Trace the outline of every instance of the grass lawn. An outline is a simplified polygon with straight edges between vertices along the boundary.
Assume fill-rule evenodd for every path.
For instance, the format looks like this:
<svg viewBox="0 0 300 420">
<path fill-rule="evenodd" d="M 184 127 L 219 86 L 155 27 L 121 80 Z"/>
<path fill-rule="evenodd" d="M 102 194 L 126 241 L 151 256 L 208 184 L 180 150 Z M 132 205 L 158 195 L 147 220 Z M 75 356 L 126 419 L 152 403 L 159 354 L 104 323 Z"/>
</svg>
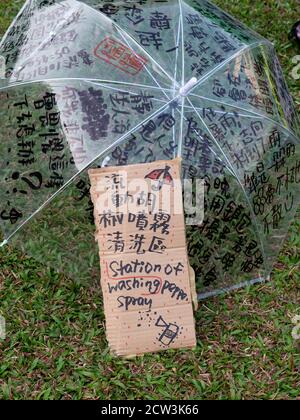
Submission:
<svg viewBox="0 0 300 420">
<path fill-rule="evenodd" d="M 274 270 L 272 282 L 201 303 L 196 316 L 196 324 L 198 344 L 195 351 L 171 351 L 126 361 L 112 357 L 107 351 L 100 288 L 74 285 L 72 281 L 50 271 L 47 275 L 41 275 L 41 266 L 31 259 L 9 248 L 0 252 L 0 312 L 7 320 L 7 339 L 0 341 L 0 399 L 88 399 L 253 399 L 300 399 L 300 346 L 292 338 L 292 318 L 300 313 L 300 222 L 299 217 L 292 227 L 287 241 Z M 290 88 L 300 109 L 300 82 L 292 79 L 289 72 L 293 69 L 292 57 L 300 53 L 299 49 L 289 42 L 287 35 L 293 23 L 300 18 L 299 1 L 295 0 L 216 0 L 220 6 L 275 43 Z M 5 1 L 0 2 L 0 38 L 22 4 L 23 0 Z"/>
</svg>

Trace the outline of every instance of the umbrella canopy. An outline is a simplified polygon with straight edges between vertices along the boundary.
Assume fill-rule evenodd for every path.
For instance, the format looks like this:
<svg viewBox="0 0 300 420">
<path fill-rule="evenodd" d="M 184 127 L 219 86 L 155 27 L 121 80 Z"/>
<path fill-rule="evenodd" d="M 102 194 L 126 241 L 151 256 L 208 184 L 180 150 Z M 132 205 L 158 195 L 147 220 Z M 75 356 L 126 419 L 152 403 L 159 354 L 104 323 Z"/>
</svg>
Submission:
<svg viewBox="0 0 300 420">
<path fill-rule="evenodd" d="M 272 44 L 247 28 L 206 0 L 125 1 L 28 0 L 0 43 L 0 53 L 7 69 L 0 83 L 0 119 L 2 129 L 0 135 L 0 222 L 4 237 L 3 246 L 11 241 L 40 260 L 81 280 L 98 274 L 97 250 L 93 243 L 93 219 L 86 168 L 100 166 L 109 159 L 109 165 L 124 165 L 182 156 L 182 177 L 186 179 L 204 178 L 205 182 L 205 220 L 200 226 L 188 228 L 190 258 L 198 278 L 201 295 L 268 278 L 285 236 L 298 208 L 300 171 L 299 121 Z"/>
</svg>

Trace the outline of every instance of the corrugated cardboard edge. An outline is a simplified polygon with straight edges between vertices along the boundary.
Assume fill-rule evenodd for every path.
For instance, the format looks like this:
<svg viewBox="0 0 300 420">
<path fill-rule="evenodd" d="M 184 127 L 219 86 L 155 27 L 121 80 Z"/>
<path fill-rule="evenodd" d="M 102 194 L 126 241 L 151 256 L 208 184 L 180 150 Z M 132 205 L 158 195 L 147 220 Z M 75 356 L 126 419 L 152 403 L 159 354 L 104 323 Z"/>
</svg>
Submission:
<svg viewBox="0 0 300 420">
<path fill-rule="evenodd" d="M 189 276 L 190 280 L 191 296 L 192 301 L 193 305 L 194 311 L 197 311 L 199 305 L 198 304 L 198 297 L 196 289 L 196 283 L 195 272 L 191 265 L 189 265 Z"/>
</svg>

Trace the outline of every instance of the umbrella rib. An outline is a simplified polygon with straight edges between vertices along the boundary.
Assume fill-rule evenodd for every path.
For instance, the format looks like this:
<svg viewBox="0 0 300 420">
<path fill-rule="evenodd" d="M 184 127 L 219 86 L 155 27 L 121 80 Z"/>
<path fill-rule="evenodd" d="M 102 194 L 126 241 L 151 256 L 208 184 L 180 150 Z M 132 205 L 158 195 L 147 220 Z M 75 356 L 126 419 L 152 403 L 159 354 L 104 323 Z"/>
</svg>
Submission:
<svg viewBox="0 0 300 420">
<path fill-rule="evenodd" d="M 228 115 L 236 115 L 247 118 L 252 118 L 255 116 L 253 115 L 248 115 L 239 113 L 235 112 L 237 113 L 232 112 L 228 112 Z M 219 114 L 224 114 L 224 111 L 221 110 L 217 108 L 210 108 L 215 112 Z M 204 107 L 195 106 L 194 108 L 199 111 L 200 111 L 206 108 Z M 185 109 L 194 109 L 190 106 L 189 106 L 185 105 Z M 261 119 L 263 119 L 262 115 L 260 118 Z"/>
<path fill-rule="evenodd" d="M 299 140 L 293 132 L 287 127 L 281 124 L 281 123 L 266 115 L 263 115 L 254 111 L 255 110 L 250 110 L 243 107 L 237 106 L 226 102 L 222 102 L 217 100 L 204 97 L 203 97 L 199 95 L 193 94 L 191 95 L 199 98 L 213 102 L 230 107 L 234 109 L 241 110 L 246 112 L 250 114 L 246 117 L 256 117 L 261 119 L 265 119 L 273 123 L 284 130 L 288 133 L 298 141 L 300 141 Z"/>
<path fill-rule="evenodd" d="M 176 86 L 175 82 L 177 78 L 177 71 L 179 52 L 180 33 L 181 29 L 181 19 L 179 14 L 178 24 L 178 28 L 176 40 L 176 46 L 175 67 L 174 74 L 173 93 L 173 97 L 175 97 L 176 91 Z M 173 139 L 173 143 L 175 147 L 176 144 L 176 139 L 175 124 L 172 129 Z M 173 107 L 172 112 L 172 116 L 175 120 L 175 110 Z M 175 156 L 175 149 L 174 151 L 174 158 Z"/>
<path fill-rule="evenodd" d="M 251 286 L 265 283 L 265 282 L 270 280 L 270 278 L 263 278 L 259 277 L 257 278 L 252 280 L 248 280 L 235 285 L 221 288 L 215 290 L 210 292 L 198 293 L 198 299 L 199 301 L 208 299 L 208 298 L 221 295 L 225 293 L 226 293 L 239 290 L 246 287 L 247 286 Z"/>
<path fill-rule="evenodd" d="M 27 85 L 39 83 L 55 82 L 66 81 L 82 81 L 90 83 L 98 84 L 114 84 L 125 85 L 143 88 L 166 91 L 172 93 L 173 89 L 156 86 L 148 85 L 133 83 L 117 81 L 112 80 L 100 79 L 81 78 L 77 77 L 78 78 L 72 77 L 74 78 L 57 78 L 41 79 L 25 81 L 21 83 L 19 82 L 12 83 L 6 86 L 0 87 L 0 91 L 22 86 Z"/>
<path fill-rule="evenodd" d="M 182 61 L 181 66 L 182 64 L 181 86 L 183 86 L 185 81 L 185 75 L 184 44 L 184 35 L 183 18 L 182 1 L 178 0 L 179 10 L 180 14 L 181 42 L 181 49 Z M 183 136 L 183 131 L 184 113 L 185 97 L 181 97 L 181 107 L 180 124 L 180 128 L 178 146 L 177 156 L 181 156 L 182 152 Z"/>
<path fill-rule="evenodd" d="M 185 97 L 182 97 L 181 110 L 180 128 L 179 140 L 178 149 L 178 157 L 181 157 L 182 153 L 183 135 L 183 127 L 184 115 L 184 111 Z"/>
<path fill-rule="evenodd" d="M 224 106 L 225 105 L 234 109 L 241 110 L 249 113 L 250 114 L 254 115 L 259 116 L 264 119 L 264 115 L 256 113 L 254 111 L 244 108 L 241 106 L 230 104 L 224 101 L 224 102 L 214 99 L 208 98 L 204 96 L 199 95 L 192 93 L 191 96 L 204 100 L 208 100 L 207 101 L 219 104 L 222 106 Z"/>
<path fill-rule="evenodd" d="M 108 147 L 100 153 L 93 159 L 83 168 L 75 174 L 57 191 L 43 203 L 40 207 L 18 226 L 18 228 L 6 238 L 1 245 L 5 245 L 26 225 L 45 208 L 59 195 L 70 185 L 72 184 L 74 180 L 94 164 L 98 160 L 104 155 L 108 154 L 113 148 L 122 143 L 127 139 L 129 135 L 134 133 L 142 127 L 146 123 L 150 120 L 158 115 L 166 109 L 173 101 L 172 99 L 138 124 L 114 142 Z"/>
<path fill-rule="evenodd" d="M 160 89 L 162 89 L 162 88 L 158 81 L 153 75 L 147 67 L 146 65 L 145 68 L 150 77 L 151 77 Z M 131 48 L 126 39 L 119 29 L 117 28 L 119 32 L 119 33 L 123 39 L 126 43 L 129 48 Z M 170 97 L 165 93 L 167 92 L 163 92 L 167 99 L 168 100 L 170 100 Z M 138 59 L 138 56 L 134 50 L 133 52 L 136 56 Z"/>
<path fill-rule="evenodd" d="M 220 158 L 212 148 L 208 145 L 207 146 L 212 154 L 217 157 L 217 158 L 221 160 Z M 203 138 L 198 132 L 195 128 L 191 129 L 196 133 L 197 136 L 201 138 L 202 141 L 203 139 Z M 231 168 L 227 166 L 226 167 L 228 170 L 232 175 L 234 177 L 236 176 L 234 172 L 232 172 Z M 183 115 L 183 121 L 187 121 L 186 122 L 189 120 Z M 181 111 L 178 110 L 178 107 L 176 110 L 181 116 Z M 224 162 L 224 164 L 227 164 L 227 162 Z M 186 109 L 187 107 L 185 106 L 184 108 Z M 226 156 L 225 157 L 226 159 Z"/>
<path fill-rule="evenodd" d="M 100 80 L 99 78 L 99 81 L 99 82 L 104 84 L 106 83 L 125 85 L 136 87 L 145 88 L 156 90 L 161 90 L 169 92 L 173 92 L 173 89 L 169 88 L 164 88 L 164 87 L 148 85 L 135 83 L 125 82 L 118 81 L 104 80 Z M 98 80 L 98 79 L 83 79 L 85 80 L 89 80 L 96 83 Z"/>
<path fill-rule="evenodd" d="M 157 85 L 161 90 L 162 88 L 158 81 L 150 71 L 147 67 L 146 65 L 145 68 L 147 72 Z M 126 39 L 123 35 L 122 32 L 124 31 L 121 31 L 117 28 L 119 32 L 119 33 L 123 39 L 126 43 L 129 48 L 131 48 Z M 164 94 L 167 98 L 167 100 L 170 100 L 170 97 L 164 92 L 163 92 Z M 138 55 L 133 51 L 137 58 L 138 58 Z"/>
<path fill-rule="evenodd" d="M 115 87 L 109 86 L 108 84 L 92 81 L 94 80 L 84 79 L 52 79 L 54 81 L 59 81 L 59 82 L 64 80 L 68 81 L 73 80 L 77 80 L 84 81 L 88 84 L 103 87 L 104 89 L 108 89 L 119 92 L 121 91 L 124 92 L 134 95 L 137 93 L 133 92 L 127 89 L 122 89 Z M 21 84 L 13 85 L 8 85 L 10 86 L 0 88 L 0 92 L 2 90 L 6 90 L 10 88 L 33 84 L 38 83 L 40 83 L 40 81 L 32 81 L 30 82 L 26 82 L 20 85 Z M 167 101 L 162 99 L 160 99 L 153 97 L 152 100 L 158 102 L 167 103 Z M 140 87 L 138 86 L 145 87 L 147 86 L 142 85 L 133 85 L 133 84 L 130 86 Z M 148 86 L 147 87 L 148 89 L 154 89 L 150 86 Z M 48 84 L 51 80 L 51 79 L 47 79 Z M 155 88 L 160 90 L 162 90 L 159 88 Z"/>
<path fill-rule="evenodd" d="M 267 273 L 266 258 L 266 257 L 264 245 L 260 234 L 259 233 L 259 229 L 257 219 L 255 215 L 253 207 L 244 187 L 230 161 L 222 149 L 209 128 L 201 116 L 195 108 L 189 98 L 187 98 L 190 104 L 191 105 L 198 116 L 201 122 L 204 126 L 208 132 L 226 160 L 230 168 L 241 188 L 248 204 L 249 205 L 249 209 L 252 215 L 254 222 L 256 233 L 261 246 L 261 251 L 263 255 L 265 272 L 266 271 Z"/>
<path fill-rule="evenodd" d="M 114 91 L 120 92 L 120 91 L 131 94 L 132 95 L 136 95 L 136 92 L 133 92 L 129 90 L 124 89 L 120 89 L 116 87 L 109 86 L 101 83 L 90 82 L 92 85 L 99 86 L 104 88 L 113 90 Z M 167 101 L 162 99 L 155 98 L 153 97 L 152 99 L 153 101 L 167 103 Z"/>
<path fill-rule="evenodd" d="M 187 99 L 195 113 L 196 113 L 201 122 L 204 126 L 213 140 L 219 150 L 225 159 L 227 163 L 231 169 L 232 173 L 237 177 L 237 176 L 231 163 L 230 162 L 230 161 L 222 149 L 212 133 L 211 132 L 210 128 L 207 125 L 197 110 L 192 103 L 188 97 L 187 98 Z"/>
<path fill-rule="evenodd" d="M 126 34 L 126 36 L 139 46 L 142 50 L 153 62 L 170 80 L 171 82 L 176 84 L 177 85 L 178 85 L 176 81 L 174 81 L 172 77 L 162 68 L 152 56 L 143 49 L 141 45 L 124 30 L 120 28 L 116 25 L 116 27 L 119 33 L 121 34 L 121 32 L 125 34 Z M 147 71 L 154 80 L 156 81 L 156 80 L 152 74 L 148 68 L 147 70 L 147 65 L 145 65 L 145 67 Z M 124 36 L 121 37 L 125 40 L 125 41 L 130 48 L 132 49 L 125 39 L 124 38 Z M 137 55 L 134 50 L 133 52 L 137 57 Z"/>
<path fill-rule="evenodd" d="M 190 94 L 198 87 L 202 84 L 213 75 L 216 73 L 231 61 L 237 57 L 238 57 L 243 53 L 247 51 L 250 51 L 261 45 L 272 45 L 269 41 L 265 40 L 261 40 L 251 44 L 252 45 L 246 45 L 235 53 L 229 57 L 224 61 L 215 67 L 198 80 L 197 84 L 190 90 Z"/>
<path fill-rule="evenodd" d="M 184 36 L 183 15 L 182 4 L 182 0 L 178 0 L 179 4 L 180 15 L 181 27 L 181 39 L 182 57 L 182 77 L 181 86 L 184 86 L 185 82 L 185 60 L 184 41 Z"/>
<path fill-rule="evenodd" d="M 179 53 L 180 31 L 181 33 L 181 18 L 179 14 L 178 27 L 176 42 L 176 49 L 175 64 L 175 68 L 173 77 L 174 81 L 173 86 L 173 92 L 175 96 L 176 86 L 176 82 L 175 84 L 177 77 L 177 69 Z"/>
<path fill-rule="evenodd" d="M 220 158 L 216 153 L 210 146 L 208 143 L 207 145 L 210 151 L 216 158 L 220 159 Z M 198 133 L 197 129 L 193 128 L 192 129 L 196 134 L 197 136 L 201 138 L 201 140 L 204 140 L 202 136 Z M 232 175 L 234 177 L 236 177 L 235 173 L 232 172 L 231 168 L 226 166 L 228 170 Z M 183 120 L 187 122 L 189 120 L 184 116 L 183 115 Z M 180 112 L 177 108 L 177 112 L 181 115 L 181 110 Z M 227 162 L 224 162 L 224 164 L 227 164 Z"/>
</svg>

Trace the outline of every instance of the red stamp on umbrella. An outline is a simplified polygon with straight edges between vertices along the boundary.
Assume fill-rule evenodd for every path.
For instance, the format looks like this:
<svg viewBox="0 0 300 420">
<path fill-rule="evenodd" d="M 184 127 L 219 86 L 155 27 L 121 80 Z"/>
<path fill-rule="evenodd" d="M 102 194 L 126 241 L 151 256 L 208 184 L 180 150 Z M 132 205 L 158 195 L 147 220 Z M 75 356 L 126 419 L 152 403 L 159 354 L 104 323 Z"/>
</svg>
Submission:
<svg viewBox="0 0 300 420">
<path fill-rule="evenodd" d="M 110 37 L 106 37 L 94 50 L 95 56 L 118 68 L 123 71 L 133 76 L 139 73 L 144 67 L 147 63 L 147 59 L 141 56 L 136 54 L 132 49 Z"/>
</svg>

